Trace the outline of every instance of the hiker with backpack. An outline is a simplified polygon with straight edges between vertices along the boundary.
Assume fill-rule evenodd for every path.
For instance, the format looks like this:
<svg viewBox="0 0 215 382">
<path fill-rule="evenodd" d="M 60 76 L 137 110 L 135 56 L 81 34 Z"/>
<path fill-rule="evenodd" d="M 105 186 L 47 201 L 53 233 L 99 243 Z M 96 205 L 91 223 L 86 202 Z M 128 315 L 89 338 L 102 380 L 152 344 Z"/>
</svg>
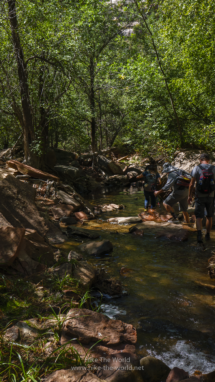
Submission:
<svg viewBox="0 0 215 382">
<path fill-rule="evenodd" d="M 165 163 L 163 166 L 163 170 L 162 173 L 167 173 L 168 177 L 167 182 L 161 190 L 154 192 L 155 197 L 163 192 L 167 191 L 172 188 L 173 189 L 169 196 L 162 202 L 165 208 L 172 216 L 171 221 L 178 221 L 174 211 L 173 207 L 178 201 L 180 209 L 183 213 L 184 219 L 186 223 L 190 224 L 189 216 L 187 211 L 188 207 L 188 200 L 189 186 L 191 179 L 190 174 L 173 166 L 169 163 Z"/>
<path fill-rule="evenodd" d="M 150 165 L 146 166 L 145 171 L 140 175 L 135 178 L 137 179 L 141 179 L 142 177 L 145 182 L 144 185 L 144 191 L 145 201 L 144 205 L 146 211 L 148 208 L 151 201 L 151 207 L 153 210 L 156 206 L 156 198 L 154 194 L 154 192 L 156 189 L 157 184 L 160 184 L 160 176 L 158 172 L 157 171 L 157 166 L 155 165 Z"/>
<path fill-rule="evenodd" d="M 196 182 L 195 199 L 195 211 L 197 231 L 197 241 L 199 244 L 203 244 L 202 237 L 202 218 L 204 218 L 204 211 L 206 208 L 207 215 L 206 224 L 206 228 L 207 232 L 205 236 L 205 240 L 210 240 L 210 232 L 212 227 L 212 223 L 214 212 L 214 202 L 215 180 L 215 166 L 210 164 L 210 158 L 208 154 L 205 153 L 200 155 L 200 164 L 195 167 L 194 168 L 191 173 L 192 178 L 190 183 L 189 192 L 188 203 L 190 203 L 192 199 L 192 194 Z"/>
</svg>

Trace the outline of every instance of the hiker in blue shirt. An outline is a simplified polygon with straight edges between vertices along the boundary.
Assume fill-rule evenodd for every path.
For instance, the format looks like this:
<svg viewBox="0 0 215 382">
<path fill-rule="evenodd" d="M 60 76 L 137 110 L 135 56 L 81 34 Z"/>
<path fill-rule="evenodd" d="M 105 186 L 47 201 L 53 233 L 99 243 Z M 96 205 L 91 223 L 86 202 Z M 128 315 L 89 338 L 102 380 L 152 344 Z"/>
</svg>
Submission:
<svg viewBox="0 0 215 382">
<path fill-rule="evenodd" d="M 157 166 L 155 165 L 150 165 L 148 166 L 147 166 L 144 172 L 135 179 L 139 179 L 144 178 L 142 179 L 146 182 L 144 183 L 145 209 L 147 210 L 149 206 L 150 200 L 151 202 L 151 207 L 153 210 L 156 206 L 156 198 L 154 194 L 154 192 L 156 189 L 157 184 L 161 183 L 159 174 L 157 171 Z"/>
</svg>

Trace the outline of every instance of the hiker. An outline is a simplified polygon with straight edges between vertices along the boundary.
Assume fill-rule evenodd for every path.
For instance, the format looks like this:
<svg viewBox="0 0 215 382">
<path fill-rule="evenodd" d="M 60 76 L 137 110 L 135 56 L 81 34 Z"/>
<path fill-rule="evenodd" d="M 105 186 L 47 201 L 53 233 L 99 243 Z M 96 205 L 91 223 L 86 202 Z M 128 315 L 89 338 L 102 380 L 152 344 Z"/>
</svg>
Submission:
<svg viewBox="0 0 215 382">
<path fill-rule="evenodd" d="M 173 207 L 178 201 L 179 203 L 180 211 L 184 212 L 183 213 L 184 219 L 186 223 L 190 224 L 189 216 L 187 211 L 188 207 L 188 200 L 189 186 L 191 178 L 190 174 L 189 174 L 184 171 L 172 166 L 170 163 L 166 163 L 163 165 L 163 169 L 162 173 L 167 173 L 168 177 L 167 182 L 161 190 L 154 192 L 155 197 L 165 191 L 168 191 L 172 186 L 173 190 L 167 198 L 162 202 L 165 208 L 172 216 L 171 221 L 178 221 L 174 211 Z"/>
<path fill-rule="evenodd" d="M 196 183 L 195 198 L 195 210 L 197 233 L 197 242 L 201 244 L 203 243 L 202 238 L 202 218 L 204 218 L 204 211 L 206 208 L 207 215 L 206 222 L 206 226 L 207 232 L 205 236 L 205 240 L 210 240 L 210 232 L 212 227 L 212 223 L 214 212 L 214 205 L 215 175 L 215 166 L 210 164 L 210 159 L 209 154 L 205 153 L 200 155 L 200 164 L 193 168 L 191 175 L 192 177 L 189 189 L 188 203 L 190 203 L 192 199 L 192 195 L 195 183 Z"/>
<path fill-rule="evenodd" d="M 135 178 L 139 179 L 143 178 L 145 182 L 144 185 L 144 189 L 145 203 L 144 201 L 145 210 L 147 210 L 149 206 L 150 201 L 151 203 L 151 207 L 153 210 L 156 206 L 156 198 L 154 194 L 154 192 L 156 189 L 156 185 L 161 183 L 160 182 L 160 176 L 158 172 L 157 171 L 157 166 L 155 165 L 150 165 L 146 166 L 145 171 L 140 175 Z"/>
</svg>

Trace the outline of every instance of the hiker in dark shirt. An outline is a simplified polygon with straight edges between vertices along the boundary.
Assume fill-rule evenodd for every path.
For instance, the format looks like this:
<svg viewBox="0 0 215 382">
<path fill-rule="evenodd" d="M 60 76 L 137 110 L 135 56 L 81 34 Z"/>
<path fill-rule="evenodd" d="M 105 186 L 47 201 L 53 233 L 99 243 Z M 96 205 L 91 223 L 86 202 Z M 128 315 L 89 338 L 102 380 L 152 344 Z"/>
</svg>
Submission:
<svg viewBox="0 0 215 382">
<path fill-rule="evenodd" d="M 203 243 L 202 238 L 202 219 L 204 216 L 204 211 L 206 208 L 207 215 L 206 226 L 207 232 L 205 236 L 205 240 L 210 240 L 210 232 L 212 227 L 214 211 L 214 201 L 215 179 L 215 166 L 210 164 L 210 158 L 208 154 L 205 153 L 200 155 L 200 165 L 194 167 L 191 173 L 192 178 L 191 181 L 189 191 L 188 203 L 190 203 L 192 199 L 192 193 L 196 182 L 195 201 L 195 211 L 197 231 L 197 242 L 201 244 Z"/>
<path fill-rule="evenodd" d="M 153 210 L 156 206 L 156 198 L 154 194 L 154 192 L 156 189 L 157 184 L 160 184 L 160 176 L 158 172 L 157 171 L 157 166 L 155 165 L 149 165 L 142 174 L 136 177 L 136 179 L 140 179 L 143 178 L 145 182 L 144 185 L 144 191 L 145 201 L 144 205 L 146 210 L 148 209 L 150 201 L 151 201 L 151 207 Z"/>
<path fill-rule="evenodd" d="M 167 173 L 168 177 L 167 182 L 161 190 L 155 192 L 155 197 L 165 191 L 167 191 L 171 188 L 173 189 L 169 196 L 164 200 L 163 204 L 165 208 L 172 216 L 172 221 L 178 221 L 174 211 L 173 207 L 178 201 L 179 203 L 180 209 L 183 213 L 184 217 L 186 223 L 190 223 L 189 216 L 187 211 L 188 207 L 188 197 L 190 177 L 190 174 L 184 172 L 185 175 L 189 177 L 187 184 L 185 179 L 185 186 L 178 184 L 179 177 L 182 170 L 173 167 L 170 163 L 166 163 L 163 165 L 163 169 L 162 173 Z"/>
</svg>

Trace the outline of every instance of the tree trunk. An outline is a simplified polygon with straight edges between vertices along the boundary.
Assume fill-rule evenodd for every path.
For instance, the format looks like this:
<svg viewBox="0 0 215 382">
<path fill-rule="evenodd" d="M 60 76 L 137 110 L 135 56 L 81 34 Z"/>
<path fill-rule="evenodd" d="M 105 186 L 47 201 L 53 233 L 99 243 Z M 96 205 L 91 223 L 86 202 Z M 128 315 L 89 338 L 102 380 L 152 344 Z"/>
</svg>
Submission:
<svg viewBox="0 0 215 382">
<path fill-rule="evenodd" d="M 9 17 L 12 35 L 13 44 L 15 57 L 17 62 L 17 65 L 19 81 L 20 92 L 22 108 L 23 120 L 24 145 L 25 159 L 28 160 L 31 155 L 29 145 L 34 139 L 34 132 L 33 123 L 29 93 L 28 81 L 26 68 L 23 51 L 20 41 L 18 26 L 17 16 L 16 11 L 16 0 L 7 0 L 9 11 Z"/>
<path fill-rule="evenodd" d="M 90 77 L 91 81 L 90 98 L 90 104 L 92 116 L 91 119 L 91 141 L 92 151 L 95 152 L 96 150 L 96 127 L 95 108 L 95 98 L 94 81 L 95 77 L 94 76 L 94 62 L 92 57 L 90 60 Z"/>
</svg>

